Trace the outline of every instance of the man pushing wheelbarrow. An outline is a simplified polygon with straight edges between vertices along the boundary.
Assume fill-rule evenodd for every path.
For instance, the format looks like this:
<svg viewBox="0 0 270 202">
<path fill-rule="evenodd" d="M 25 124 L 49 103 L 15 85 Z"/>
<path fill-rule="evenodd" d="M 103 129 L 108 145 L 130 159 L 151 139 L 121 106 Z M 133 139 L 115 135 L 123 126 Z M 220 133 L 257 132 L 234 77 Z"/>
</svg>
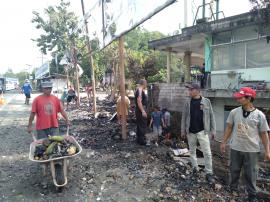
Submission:
<svg viewBox="0 0 270 202">
<path fill-rule="evenodd" d="M 30 148 L 29 159 L 35 162 L 42 163 L 44 170 L 44 176 L 47 172 L 47 166 L 50 165 L 52 177 L 54 183 L 57 188 L 61 188 L 67 184 L 67 159 L 75 156 L 80 153 L 82 149 L 74 137 L 68 135 L 70 122 L 67 116 L 59 99 L 55 96 L 51 95 L 52 87 L 52 83 L 47 81 L 41 83 L 43 94 L 34 99 L 31 112 L 29 119 L 28 129 L 27 129 L 30 134 L 32 134 L 32 122 L 36 116 L 36 132 L 37 138 L 33 135 L 34 142 L 31 143 Z M 57 117 L 60 112 L 66 122 L 67 126 L 67 132 L 66 136 L 58 136 L 59 132 L 58 127 L 59 126 Z"/>
<path fill-rule="evenodd" d="M 59 127 L 57 116 L 58 118 L 58 113 L 62 113 L 61 114 L 65 120 L 67 125 L 69 126 L 70 122 L 65 111 L 64 110 L 62 105 L 60 101 L 56 96 L 52 95 L 51 96 L 52 88 L 52 82 L 46 81 L 41 83 L 43 94 L 35 98 L 32 104 L 32 108 L 31 113 L 29 119 L 28 129 L 27 129 L 29 133 L 32 133 L 32 124 L 35 117 L 36 117 L 36 123 L 37 139 L 49 138 L 48 137 L 49 135 L 54 136 L 54 135 L 58 135 L 58 125 Z"/>
</svg>

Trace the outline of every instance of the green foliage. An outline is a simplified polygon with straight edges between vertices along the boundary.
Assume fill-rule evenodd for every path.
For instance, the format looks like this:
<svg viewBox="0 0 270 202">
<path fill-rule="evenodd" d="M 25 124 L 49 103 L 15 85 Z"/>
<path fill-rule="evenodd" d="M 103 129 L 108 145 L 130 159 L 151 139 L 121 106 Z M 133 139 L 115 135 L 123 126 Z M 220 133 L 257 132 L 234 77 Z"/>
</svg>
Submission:
<svg viewBox="0 0 270 202">
<path fill-rule="evenodd" d="M 154 76 L 149 76 L 148 78 L 148 82 L 150 83 L 161 82 L 165 82 L 167 77 L 167 73 L 166 69 L 160 69 L 157 74 L 153 75 Z"/>
<path fill-rule="evenodd" d="M 107 47 L 101 51 L 96 51 L 93 57 L 94 58 L 95 66 L 95 75 L 98 80 L 101 80 L 104 75 L 105 75 L 106 71 L 109 71 L 116 72 L 116 68 L 118 65 L 118 45 L 117 41 L 116 41 L 112 43 Z"/>
<path fill-rule="evenodd" d="M 255 9 L 266 8 L 269 3 L 270 5 L 270 0 L 249 0 L 253 7 L 253 9 Z"/>
<path fill-rule="evenodd" d="M 136 81 L 141 78 L 144 78 L 150 82 L 155 82 L 162 81 L 164 74 L 166 66 L 166 57 L 165 53 L 157 51 L 150 50 L 148 47 L 148 41 L 153 40 L 164 37 L 165 36 L 158 32 L 150 32 L 144 29 L 137 28 L 129 33 L 125 36 L 127 55 L 127 67 L 126 74 L 127 78 Z"/>
<path fill-rule="evenodd" d="M 28 72 L 24 70 L 25 71 L 21 71 L 17 73 L 15 73 L 11 70 L 13 69 L 8 69 L 3 75 L 4 77 L 17 78 L 19 79 L 19 85 L 22 86 L 25 80 L 25 79 L 29 79 L 29 76 L 33 76 L 33 74 L 28 75 L 30 74 Z"/>
<path fill-rule="evenodd" d="M 173 54 L 172 55 L 171 68 L 171 72 L 170 76 L 171 78 L 171 82 L 176 83 L 177 83 L 181 82 L 184 77 L 184 65 L 182 59 L 179 58 Z"/>
<path fill-rule="evenodd" d="M 80 30 L 76 29 L 78 22 L 77 16 L 72 12 L 68 11 L 70 4 L 62 0 L 58 6 L 50 6 L 44 10 L 44 16 L 37 12 L 33 12 L 34 16 L 32 20 L 38 30 L 39 29 L 43 31 L 39 38 L 36 39 L 37 45 L 44 54 L 51 53 L 53 57 L 57 55 L 58 64 L 63 56 L 67 51 L 71 51 L 74 45 L 77 49 L 77 61 L 84 71 L 83 75 L 81 77 L 81 83 L 84 85 L 90 82 L 91 78 L 91 68 L 95 69 L 95 79 L 100 81 L 107 71 L 111 71 L 116 73 L 119 61 L 118 52 L 118 40 L 112 43 L 102 51 L 97 51 L 99 46 L 98 41 L 95 39 L 91 41 L 92 50 L 94 51 L 93 57 L 94 61 L 94 67 L 91 67 L 88 56 L 88 51 L 86 45 L 86 40 L 84 37 L 80 37 Z M 166 53 L 152 50 L 148 46 L 148 42 L 151 40 L 159 39 L 165 36 L 159 32 L 150 32 L 144 29 L 138 28 L 125 35 L 126 78 L 132 81 L 136 81 L 141 78 L 145 78 L 150 82 L 161 82 L 166 80 Z M 50 63 L 50 70 L 51 74 L 57 73 L 57 66 L 59 74 L 65 74 L 64 67 L 55 63 L 54 57 Z M 173 79 L 178 80 L 179 75 L 181 74 L 179 61 L 175 60 L 172 66 Z M 115 25 L 112 25 L 109 29 L 111 35 L 113 35 L 115 31 Z"/>
<path fill-rule="evenodd" d="M 40 13 L 33 11 L 34 16 L 31 22 L 35 24 L 37 29 L 41 29 L 44 33 L 40 35 L 39 39 L 36 39 L 37 45 L 45 55 L 48 51 L 53 51 L 61 52 L 69 49 L 71 41 L 77 39 L 79 33 L 75 30 L 78 23 L 77 17 L 75 16 L 74 12 L 68 12 L 68 8 L 71 4 L 68 2 L 64 2 L 64 0 L 61 0 L 60 5 L 54 7 L 50 6 L 44 10 L 45 17 L 41 17 Z"/>
<path fill-rule="evenodd" d="M 150 32 L 144 29 L 138 28 L 129 32 L 125 37 L 125 43 L 126 43 L 128 48 L 132 50 L 143 51 L 149 52 L 150 51 L 148 47 L 148 41 L 159 39 L 166 36 L 161 33 L 156 31 L 152 32 Z"/>
<path fill-rule="evenodd" d="M 13 77 L 11 78 L 15 77 L 16 79 L 16 74 L 14 73 L 12 69 L 8 68 L 8 69 L 4 74 L 3 76 L 6 77 Z"/>
<path fill-rule="evenodd" d="M 40 13 L 34 11 L 33 15 L 32 23 L 35 24 L 36 28 L 42 30 L 42 33 L 39 38 L 35 39 L 37 45 L 40 49 L 43 54 L 51 53 L 53 57 L 52 61 L 50 63 L 50 70 L 51 74 L 59 73 L 60 74 L 65 74 L 64 67 L 58 64 L 58 65 L 55 64 L 55 60 L 54 58 L 57 54 L 58 63 L 60 62 L 64 54 L 72 49 L 72 45 L 73 43 L 77 44 L 79 37 L 80 30 L 77 30 L 78 19 L 74 12 L 67 11 L 71 3 L 61 0 L 60 4 L 56 6 L 50 6 L 44 10 L 44 14 L 42 17 Z"/>
<path fill-rule="evenodd" d="M 32 75 L 28 75 L 30 74 L 26 71 L 22 71 L 15 74 L 17 75 L 14 77 L 19 79 L 19 83 L 21 87 L 22 86 L 26 78 L 27 80 L 29 77 L 30 76 L 34 76 Z"/>
</svg>

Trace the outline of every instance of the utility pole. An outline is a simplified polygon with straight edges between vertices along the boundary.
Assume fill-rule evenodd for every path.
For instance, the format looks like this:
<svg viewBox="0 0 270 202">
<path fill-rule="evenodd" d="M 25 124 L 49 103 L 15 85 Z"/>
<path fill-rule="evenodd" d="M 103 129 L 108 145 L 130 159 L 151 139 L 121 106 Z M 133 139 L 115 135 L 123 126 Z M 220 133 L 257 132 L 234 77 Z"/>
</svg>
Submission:
<svg viewBox="0 0 270 202">
<path fill-rule="evenodd" d="M 220 4 L 219 0 L 215 0 L 216 2 L 216 20 L 220 19 L 219 18 L 219 2 Z"/>
<path fill-rule="evenodd" d="M 96 104 L 96 92 L 95 81 L 95 77 L 93 61 L 91 45 L 89 37 L 89 32 L 88 28 L 87 21 L 85 18 L 85 15 L 84 2 L 85 1 L 81 0 L 82 11 L 84 19 L 85 26 L 86 32 L 87 47 L 88 51 L 88 58 L 91 70 L 91 77 L 92 85 L 93 101 L 93 111 L 96 116 L 97 111 Z"/>
<path fill-rule="evenodd" d="M 188 22 L 187 17 L 188 19 L 187 8 L 188 8 L 187 5 L 187 0 L 184 0 L 184 27 L 187 27 L 187 20 Z"/>
<path fill-rule="evenodd" d="M 205 0 L 203 0 L 203 4 L 202 9 L 203 7 L 202 13 L 202 17 L 204 20 L 205 16 Z"/>
</svg>

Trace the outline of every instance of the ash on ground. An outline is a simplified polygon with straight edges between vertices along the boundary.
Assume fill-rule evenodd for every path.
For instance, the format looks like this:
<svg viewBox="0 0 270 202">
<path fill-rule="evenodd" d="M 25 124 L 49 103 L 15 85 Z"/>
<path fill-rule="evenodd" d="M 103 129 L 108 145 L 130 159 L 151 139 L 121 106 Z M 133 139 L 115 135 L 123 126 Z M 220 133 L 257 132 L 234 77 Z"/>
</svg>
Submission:
<svg viewBox="0 0 270 202">
<path fill-rule="evenodd" d="M 148 147 L 142 146 L 136 144 L 136 126 L 133 114 L 131 114 L 128 123 L 128 127 L 129 135 L 126 141 L 121 140 L 120 125 L 115 121 L 109 121 L 116 110 L 115 105 L 105 100 L 97 102 L 99 114 L 96 119 L 91 111 L 87 100 L 82 100 L 82 105 L 80 109 L 74 108 L 68 112 L 72 122 L 71 132 L 82 146 L 84 151 L 78 158 L 74 159 L 72 166 L 72 180 L 80 190 L 81 194 L 89 201 L 246 201 L 246 195 L 243 187 L 239 193 L 231 193 L 226 184 L 228 173 L 227 161 L 215 155 L 213 157 L 214 170 L 216 171 L 215 184 L 209 185 L 205 179 L 205 175 L 203 171 L 196 176 L 192 173 L 191 164 L 184 158 L 175 158 L 169 147 L 162 144 L 157 147 L 154 145 Z M 266 190 L 269 190 L 269 183 L 265 182 L 261 187 Z M 267 201 L 267 195 L 258 199 L 261 201 Z M 64 191 L 68 192 L 68 186 Z"/>
</svg>

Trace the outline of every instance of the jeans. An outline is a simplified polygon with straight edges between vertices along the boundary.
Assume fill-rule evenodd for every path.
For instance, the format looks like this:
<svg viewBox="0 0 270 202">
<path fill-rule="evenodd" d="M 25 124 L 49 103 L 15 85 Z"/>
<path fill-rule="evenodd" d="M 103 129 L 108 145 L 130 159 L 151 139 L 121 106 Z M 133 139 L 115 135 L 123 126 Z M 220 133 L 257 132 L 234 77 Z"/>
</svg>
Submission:
<svg viewBox="0 0 270 202">
<path fill-rule="evenodd" d="M 162 134 L 162 128 L 160 125 L 159 127 L 153 126 L 153 133 L 159 136 L 163 135 Z"/>
<path fill-rule="evenodd" d="M 197 155 L 196 157 L 197 142 L 199 141 L 200 146 L 204 156 L 205 164 L 205 170 L 207 174 L 213 174 L 212 163 L 212 155 L 211 151 L 210 144 L 209 136 L 203 131 L 200 132 L 195 134 L 191 133 L 190 133 L 187 135 L 189 147 L 190 155 L 193 168 L 197 169 L 198 171 Z"/>
<path fill-rule="evenodd" d="M 47 128 L 49 129 L 37 130 L 37 139 L 41 139 L 48 138 L 49 134 L 51 136 L 55 136 L 59 135 L 59 131 L 58 128 Z"/>
<path fill-rule="evenodd" d="M 257 177 L 258 171 L 258 163 L 259 153 L 253 152 L 244 152 L 238 151 L 231 149 L 230 158 L 230 186 L 232 190 L 237 190 L 238 188 L 238 184 L 242 167 L 244 168 L 244 176 L 247 189 L 248 193 L 250 197 L 255 196 L 257 191 L 256 184 Z"/>
</svg>

